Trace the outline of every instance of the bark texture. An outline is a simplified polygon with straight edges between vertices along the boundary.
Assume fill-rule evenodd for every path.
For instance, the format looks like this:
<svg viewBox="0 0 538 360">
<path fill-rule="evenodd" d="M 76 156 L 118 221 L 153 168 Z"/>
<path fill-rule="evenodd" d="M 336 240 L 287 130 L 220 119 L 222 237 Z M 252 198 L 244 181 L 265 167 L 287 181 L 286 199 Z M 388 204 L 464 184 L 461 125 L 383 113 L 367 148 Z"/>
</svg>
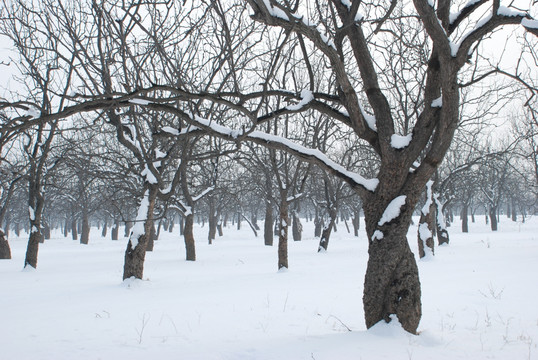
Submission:
<svg viewBox="0 0 538 360">
<path fill-rule="evenodd" d="M 186 261 L 196 261 L 195 241 L 193 233 L 194 217 L 191 213 L 184 218 L 183 233 L 186 251 Z"/>
<path fill-rule="evenodd" d="M 123 280 L 133 277 L 137 279 L 142 279 L 143 277 L 144 263 L 146 251 L 149 239 L 153 226 L 153 214 L 158 187 L 155 185 L 151 185 L 147 191 L 148 193 L 148 204 L 142 233 L 132 232 L 125 251 L 123 276 Z"/>
<path fill-rule="evenodd" d="M 371 327 L 381 320 L 388 322 L 392 320 L 391 315 L 395 314 L 405 330 L 415 334 L 421 318 L 421 291 L 417 265 L 414 256 L 409 247 L 406 235 L 410 220 L 410 214 L 403 219 L 398 218 L 392 223 L 382 227 L 383 239 L 372 238 L 374 233 L 368 231 L 370 240 L 368 264 L 365 279 L 363 301 L 365 313 L 365 319 L 367 327 Z M 370 224 L 369 229 L 375 228 L 375 224 Z"/>
</svg>

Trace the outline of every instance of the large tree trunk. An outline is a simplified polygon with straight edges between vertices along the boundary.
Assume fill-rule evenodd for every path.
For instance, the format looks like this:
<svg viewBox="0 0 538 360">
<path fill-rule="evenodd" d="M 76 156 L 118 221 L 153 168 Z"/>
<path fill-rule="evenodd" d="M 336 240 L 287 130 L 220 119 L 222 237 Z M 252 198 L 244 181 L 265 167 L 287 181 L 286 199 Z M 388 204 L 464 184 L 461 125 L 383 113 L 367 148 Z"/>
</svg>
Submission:
<svg viewBox="0 0 538 360">
<path fill-rule="evenodd" d="M 335 208 L 330 208 L 329 211 L 329 222 L 323 228 L 318 248 L 318 252 L 323 252 L 327 250 L 332 229 L 333 229 L 336 221 L 337 215 L 337 209 Z"/>
<path fill-rule="evenodd" d="M 183 233 L 186 251 L 186 261 L 196 261 L 195 241 L 193 233 L 194 217 L 191 213 L 184 218 L 184 222 Z"/>
<path fill-rule="evenodd" d="M 137 279 L 142 279 L 146 251 L 153 224 L 153 211 L 158 190 L 158 186 L 154 185 L 149 185 L 145 193 L 138 211 L 137 222 L 133 228 L 127 246 L 125 253 L 125 257 L 123 277 L 124 280 L 133 277 Z"/>
<path fill-rule="evenodd" d="M 497 231 L 498 230 L 497 211 L 497 207 L 495 206 L 491 206 L 489 210 L 489 214 L 491 226 L 491 230 L 493 231 Z"/>
<path fill-rule="evenodd" d="M 279 228 L 278 235 L 279 233 L 278 254 L 278 269 L 288 268 L 288 227 L 289 219 L 288 214 L 287 191 L 283 190 L 281 193 L 281 200 L 279 212 Z"/>
<path fill-rule="evenodd" d="M 1 228 L 0 231 L 0 259 L 11 259 L 11 254 L 10 247 L 5 234 Z"/>
<path fill-rule="evenodd" d="M 364 202 L 364 209 L 367 232 L 369 240 L 369 255 L 365 279 L 363 300 L 366 324 L 368 329 L 383 319 L 388 322 L 392 320 L 392 315 L 396 315 L 405 330 L 415 334 L 421 317 L 421 292 L 417 266 L 414 256 L 409 247 L 406 235 L 411 221 L 412 209 L 416 203 L 411 202 L 403 212 L 398 217 L 387 224 L 379 225 L 380 213 L 379 206 L 383 210 L 387 204 L 374 201 Z"/>
</svg>

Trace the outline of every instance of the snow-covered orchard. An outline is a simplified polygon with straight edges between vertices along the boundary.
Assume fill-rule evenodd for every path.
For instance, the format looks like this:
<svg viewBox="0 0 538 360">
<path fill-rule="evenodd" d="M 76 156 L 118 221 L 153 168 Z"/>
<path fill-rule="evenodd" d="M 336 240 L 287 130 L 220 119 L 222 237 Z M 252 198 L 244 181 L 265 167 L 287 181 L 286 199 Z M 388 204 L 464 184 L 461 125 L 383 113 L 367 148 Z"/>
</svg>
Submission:
<svg viewBox="0 0 538 360">
<path fill-rule="evenodd" d="M 0 260 L 0 305 L 3 311 L 0 335 L 2 342 L 1 358 L 22 360 L 113 359 L 290 359 L 350 359 L 490 359 L 538 359 L 538 320 L 536 275 L 538 271 L 538 219 L 530 218 L 524 223 L 501 219 L 499 232 L 492 232 L 480 216 L 465 235 L 454 226 L 450 228 L 451 244 L 437 249 L 435 257 L 418 261 L 422 287 L 423 315 L 418 335 L 410 335 L 394 322 L 387 324 L 381 323 L 366 331 L 362 307 L 362 285 L 367 258 L 367 241 L 364 234 L 354 238 L 341 223 L 332 239 L 329 251 L 317 254 L 312 222 L 304 223 L 305 239 L 289 244 L 289 271 L 276 271 L 276 247 L 268 247 L 246 227 L 239 231 L 230 227 L 209 246 L 206 241 L 197 241 L 198 261 L 184 261 L 184 244 L 178 233 L 163 232 L 152 253 L 147 253 L 145 279 L 121 282 L 122 260 L 127 238 L 116 241 L 101 237 L 97 228 L 92 228 L 89 245 L 81 245 L 57 232 L 41 246 L 39 268 L 22 270 L 27 234 L 11 238 L 13 260 Z M 408 235 L 412 249 L 416 251 L 417 226 L 412 226 Z M 197 224 L 195 228 L 196 239 L 204 239 L 208 229 Z"/>
</svg>

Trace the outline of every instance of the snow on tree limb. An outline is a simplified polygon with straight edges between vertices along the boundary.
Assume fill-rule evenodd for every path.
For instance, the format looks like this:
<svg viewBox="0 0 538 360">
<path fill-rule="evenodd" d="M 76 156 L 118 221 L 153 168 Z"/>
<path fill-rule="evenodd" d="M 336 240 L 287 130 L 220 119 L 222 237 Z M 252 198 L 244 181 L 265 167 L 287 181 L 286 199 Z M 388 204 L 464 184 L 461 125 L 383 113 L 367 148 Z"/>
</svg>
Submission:
<svg viewBox="0 0 538 360">
<path fill-rule="evenodd" d="M 322 152 L 316 149 L 307 148 L 301 145 L 294 143 L 288 139 L 259 131 L 253 131 L 247 135 L 247 138 L 253 140 L 264 140 L 260 143 L 280 145 L 277 147 L 290 152 L 297 156 L 298 156 L 307 161 L 310 161 L 322 166 L 324 169 L 328 170 L 336 176 L 340 175 L 344 180 L 353 182 L 357 185 L 359 185 L 372 192 L 375 190 L 379 182 L 379 179 L 367 179 L 356 173 L 346 170 L 344 167 L 330 159 Z"/>
</svg>

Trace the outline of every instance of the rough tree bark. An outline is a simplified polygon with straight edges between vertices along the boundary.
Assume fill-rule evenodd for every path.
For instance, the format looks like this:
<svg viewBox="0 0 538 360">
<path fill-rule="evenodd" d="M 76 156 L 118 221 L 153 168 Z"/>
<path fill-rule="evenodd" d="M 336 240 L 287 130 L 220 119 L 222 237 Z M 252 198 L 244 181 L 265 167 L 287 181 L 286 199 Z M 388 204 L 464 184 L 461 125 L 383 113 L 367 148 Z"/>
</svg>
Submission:
<svg viewBox="0 0 538 360">
<path fill-rule="evenodd" d="M 142 200 L 137 217 L 137 222 L 134 227 L 128 242 L 125 254 L 123 277 L 124 280 L 133 277 L 137 279 L 142 279 L 143 275 L 144 263 L 147 246 L 153 226 L 153 213 L 157 195 L 159 190 L 157 185 L 152 184 L 146 184 L 147 189 Z"/>
</svg>

